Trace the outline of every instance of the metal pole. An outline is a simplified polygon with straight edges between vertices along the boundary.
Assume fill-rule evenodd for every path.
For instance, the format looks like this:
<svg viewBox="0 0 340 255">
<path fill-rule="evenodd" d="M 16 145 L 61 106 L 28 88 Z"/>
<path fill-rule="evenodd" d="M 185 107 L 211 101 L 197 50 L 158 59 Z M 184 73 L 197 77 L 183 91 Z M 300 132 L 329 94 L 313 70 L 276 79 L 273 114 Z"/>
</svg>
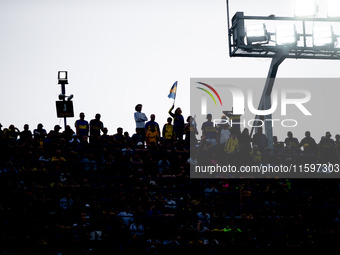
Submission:
<svg viewBox="0 0 340 255">
<path fill-rule="evenodd" d="M 63 102 L 66 102 L 65 101 L 65 97 L 66 93 L 65 84 L 61 84 L 61 92 L 64 97 L 63 98 Z M 64 119 L 64 130 L 66 130 L 66 124 L 67 126 L 66 118 L 65 116 Z M 65 107 L 66 109 L 66 104 L 64 103 L 64 109 Z"/>
<path fill-rule="evenodd" d="M 258 109 L 261 110 L 267 110 L 271 108 L 271 94 L 272 90 L 275 80 L 279 65 L 283 62 L 289 51 L 287 47 L 286 47 L 281 50 L 282 51 L 277 52 L 274 58 L 272 59 L 270 67 L 268 73 L 264 89 L 261 98 Z M 268 147 L 273 150 L 273 135 L 272 124 L 270 121 L 266 121 L 266 119 L 272 119 L 272 114 L 264 116 L 263 115 L 263 119 L 265 123 L 265 132 L 267 139 L 268 143 Z M 253 126 L 258 126 L 258 121 L 254 121 L 254 122 Z M 255 127 L 252 127 L 250 135 L 251 137 Z M 260 118 L 257 114 L 255 118 L 255 119 L 259 119 Z"/>
</svg>

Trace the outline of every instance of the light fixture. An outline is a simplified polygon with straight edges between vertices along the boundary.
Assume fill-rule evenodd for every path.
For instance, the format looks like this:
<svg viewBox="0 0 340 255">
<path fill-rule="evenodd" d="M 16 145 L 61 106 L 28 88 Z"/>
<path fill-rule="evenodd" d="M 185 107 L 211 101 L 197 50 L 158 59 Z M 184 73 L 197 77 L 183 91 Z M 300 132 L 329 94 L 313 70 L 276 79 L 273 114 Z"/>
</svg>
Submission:
<svg viewBox="0 0 340 255">
<path fill-rule="evenodd" d="M 298 17 L 313 17 L 316 15 L 317 9 L 316 1 L 314 0 L 295 0 L 295 16 Z"/>
<path fill-rule="evenodd" d="M 68 82 L 67 71 L 58 71 L 58 84 L 68 84 Z"/>
<path fill-rule="evenodd" d="M 327 13 L 328 17 L 332 18 L 339 17 L 340 17 L 340 1 L 338 0 L 328 0 L 327 5 Z"/>
<path fill-rule="evenodd" d="M 333 30 L 333 27 L 330 25 L 314 25 L 313 30 L 313 46 L 334 46 L 335 38 Z"/>
<path fill-rule="evenodd" d="M 247 44 L 249 45 L 256 44 L 254 43 L 259 44 L 268 43 L 269 39 L 269 37 L 265 24 L 252 24 L 246 26 L 246 32 Z"/>
<path fill-rule="evenodd" d="M 285 24 L 283 25 L 281 24 L 276 27 L 276 31 L 275 35 L 276 45 L 296 45 L 298 38 L 296 30 L 295 24 Z"/>
</svg>

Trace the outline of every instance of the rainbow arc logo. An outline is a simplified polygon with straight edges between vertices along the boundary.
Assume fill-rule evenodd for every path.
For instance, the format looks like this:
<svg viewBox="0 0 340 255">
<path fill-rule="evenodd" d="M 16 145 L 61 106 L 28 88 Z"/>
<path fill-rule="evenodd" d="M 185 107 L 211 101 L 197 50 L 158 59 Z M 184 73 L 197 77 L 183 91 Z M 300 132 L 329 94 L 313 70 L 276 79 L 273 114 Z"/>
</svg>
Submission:
<svg viewBox="0 0 340 255">
<path fill-rule="evenodd" d="M 217 97 L 222 107 L 222 102 L 220 97 L 216 90 L 211 86 L 205 83 L 199 82 L 197 82 L 197 83 L 202 85 L 210 89 Z M 198 87 L 196 88 L 202 90 L 205 92 L 211 97 L 215 104 L 216 105 L 217 105 L 216 101 L 212 93 L 208 90 L 204 88 Z"/>
</svg>

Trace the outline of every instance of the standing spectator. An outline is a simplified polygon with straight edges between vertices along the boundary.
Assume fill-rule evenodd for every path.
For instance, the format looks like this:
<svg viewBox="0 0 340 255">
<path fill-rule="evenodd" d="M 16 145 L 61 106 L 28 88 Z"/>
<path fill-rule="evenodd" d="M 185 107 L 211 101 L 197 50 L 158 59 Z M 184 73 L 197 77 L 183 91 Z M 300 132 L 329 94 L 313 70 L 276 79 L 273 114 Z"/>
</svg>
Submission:
<svg viewBox="0 0 340 255">
<path fill-rule="evenodd" d="M 146 142 L 147 146 L 149 146 L 153 143 L 155 143 L 157 146 L 159 139 L 159 134 L 154 125 L 151 125 L 150 131 L 149 129 L 146 133 Z"/>
<path fill-rule="evenodd" d="M 226 150 L 227 154 L 235 154 L 237 151 L 239 147 L 238 139 L 235 133 L 236 132 L 232 132 L 231 137 L 229 139 L 227 144 L 226 145 L 225 152 Z"/>
<path fill-rule="evenodd" d="M 134 117 L 136 124 L 136 129 L 139 129 L 141 132 L 141 134 L 144 138 L 145 136 L 145 121 L 149 120 L 148 119 L 145 114 L 145 113 L 140 112 L 142 111 L 142 104 L 137 104 L 135 107 L 136 112 L 134 113 Z"/>
<path fill-rule="evenodd" d="M 254 134 L 252 140 L 252 144 L 253 146 L 256 145 L 258 146 L 258 150 L 262 153 L 263 153 L 265 148 L 266 148 L 268 143 L 267 142 L 267 138 L 265 134 L 263 134 L 263 129 L 262 127 L 258 127 L 257 129 L 257 133 Z"/>
<path fill-rule="evenodd" d="M 201 128 L 202 132 L 202 134 L 206 139 L 207 142 L 214 146 L 217 144 L 216 139 L 216 128 L 214 127 L 214 123 L 210 120 L 212 120 L 212 114 L 207 114 L 207 121 L 203 123 Z"/>
<path fill-rule="evenodd" d="M 244 157 L 245 161 L 248 157 L 251 150 L 251 139 L 250 137 L 248 128 L 245 128 L 242 132 L 239 138 L 240 155 L 243 160 Z"/>
<path fill-rule="evenodd" d="M 168 113 L 173 117 L 174 121 L 174 129 L 176 140 L 180 140 L 181 141 L 183 140 L 184 130 L 184 118 L 182 115 L 182 111 L 180 107 L 178 107 L 175 111 L 175 113 L 172 113 L 172 111 L 174 108 L 174 104 L 173 104 Z"/>
<path fill-rule="evenodd" d="M 340 159 L 340 135 L 338 134 L 334 137 L 336 138 L 335 143 L 336 149 L 338 160 Z"/>
<path fill-rule="evenodd" d="M 151 125 L 154 125 L 155 127 L 155 128 L 159 134 L 159 135 L 161 134 L 160 131 L 159 125 L 156 121 L 155 123 L 155 114 L 151 114 L 150 117 L 150 121 L 146 122 L 145 127 L 145 132 L 146 132 L 151 129 Z"/>
<path fill-rule="evenodd" d="M 163 127 L 162 134 L 164 139 L 165 139 L 166 144 L 168 144 L 173 140 L 174 136 L 174 128 L 172 124 L 171 125 L 172 121 L 172 118 L 170 117 L 167 118 L 167 122 Z"/>
<path fill-rule="evenodd" d="M 186 149 L 190 149 L 190 145 L 196 146 L 195 145 L 197 144 L 197 140 L 196 136 L 198 133 L 194 120 L 192 117 L 193 116 L 189 116 L 188 115 L 187 122 L 185 125 L 185 147 Z"/>
<path fill-rule="evenodd" d="M 225 144 L 227 143 L 231 133 L 230 130 L 231 129 L 226 119 L 226 117 L 224 114 L 221 118 L 221 122 L 216 124 L 217 140 L 218 144 L 220 144 L 224 149 Z"/>
<path fill-rule="evenodd" d="M 79 115 L 80 119 L 75 122 L 76 133 L 80 139 L 81 138 L 87 136 L 88 136 L 89 129 L 89 125 L 88 121 L 85 120 L 85 115 L 82 111 Z"/>
<path fill-rule="evenodd" d="M 93 142 L 98 141 L 99 137 L 100 139 L 101 131 L 103 132 L 104 126 L 102 121 L 100 121 L 101 116 L 98 112 L 95 116 L 95 119 L 92 119 L 90 122 L 90 142 Z"/>
</svg>

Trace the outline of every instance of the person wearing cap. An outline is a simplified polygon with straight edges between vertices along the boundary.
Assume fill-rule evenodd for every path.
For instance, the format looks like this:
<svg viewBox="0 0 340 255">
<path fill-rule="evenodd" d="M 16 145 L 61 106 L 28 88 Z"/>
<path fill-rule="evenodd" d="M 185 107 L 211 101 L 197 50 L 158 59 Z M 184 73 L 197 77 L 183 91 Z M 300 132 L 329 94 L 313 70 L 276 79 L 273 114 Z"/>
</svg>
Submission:
<svg viewBox="0 0 340 255">
<path fill-rule="evenodd" d="M 212 114 L 207 114 L 207 121 L 203 123 L 201 128 L 202 132 L 202 137 L 203 135 L 206 139 L 206 143 L 207 142 L 214 146 L 217 144 L 216 140 L 217 132 L 216 134 L 216 129 L 213 122 L 212 121 Z"/>
<path fill-rule="evenodd" d="M 33 135 L 36 136 L 40 137 L 41 138 L 45 138 L 47 134 L 46 130 L 44 129 L 43 128 L 43 124 L 41 123 L 40 122 L 37 126 L 37 128 L 33 130 Z"/>
<path fill-rule="evenodd" d="M 61 137 L 61 133 L 59 132 L 61 128 L 59 125 L 55 125 L 53 130 L 52 130 L 48 133 L 48 137 L 54 145 L 55 144 L 59 141 L 59 140 Z"/>
</svg>

